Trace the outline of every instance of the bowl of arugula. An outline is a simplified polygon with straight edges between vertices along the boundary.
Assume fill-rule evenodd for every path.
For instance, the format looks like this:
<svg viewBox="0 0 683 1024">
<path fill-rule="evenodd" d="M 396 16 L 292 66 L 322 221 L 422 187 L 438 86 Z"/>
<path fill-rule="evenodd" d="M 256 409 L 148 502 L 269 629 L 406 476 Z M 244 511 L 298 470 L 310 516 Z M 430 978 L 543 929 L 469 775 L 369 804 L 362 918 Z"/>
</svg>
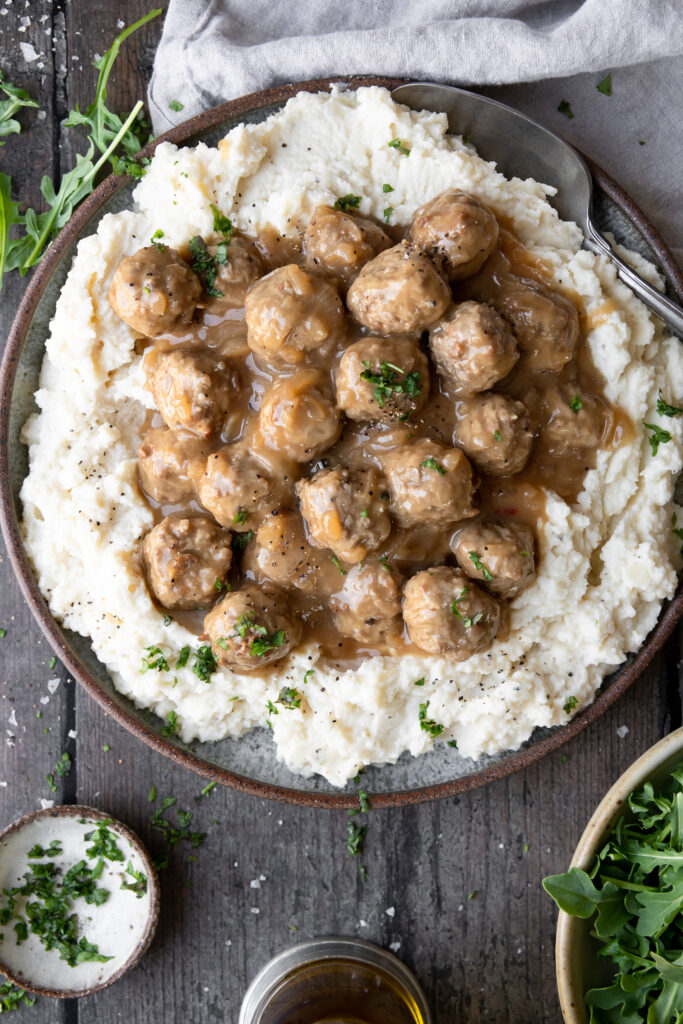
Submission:
<svg viewBox="0 0 683 1024">
<path fill-rule="evenodd" d="M 681 1024 L 683 1020 L 683 728 L 679 728 L 648 750 L 617 781 L 598 806 L 582 835 L 567 873 L 545 877 L 543 886 L 560 908 L 556 940 L 556 971 L 560 1003 L 566 1024 Z"/>
</svg>

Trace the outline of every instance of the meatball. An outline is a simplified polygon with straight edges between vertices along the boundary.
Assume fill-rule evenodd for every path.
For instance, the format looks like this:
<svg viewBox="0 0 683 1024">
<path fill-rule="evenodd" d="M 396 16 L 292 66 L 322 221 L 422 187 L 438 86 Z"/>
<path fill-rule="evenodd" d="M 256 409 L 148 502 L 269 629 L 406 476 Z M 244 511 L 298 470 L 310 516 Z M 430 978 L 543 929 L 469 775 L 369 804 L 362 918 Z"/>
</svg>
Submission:
<svg viewBox="0 0 683 1024">
<path fill-rule="evenodd" d="M 474 489 L 470 463 L 458 448 L 449 448 L 428 439 L 422 439 L 394 449 L 383 456 L 383 468 L 386 474 L 391 496 L 391 512 L 400 526 L 407 527 L 425 524 L 444 524 L 468 518 L 477 513 L 472 506 Z"/>
<path fill-rule="evenodd" d="M 611 417 L 600 399 L 588 393 L 572 382 L 546 389 L 541 400 L 541 439 L 545 448 L 554 456 L 559 458 L 583 452 L 600 446 L 611 422 Z"/>
<path fill-rule="evenodd" d="M 192 468 L 203 464 L 207 455 L 204 442 L 197 438 L 179 436 L 167 427 L 152 428 L 146 432 L 138 449 L 138 468 L 141 485 L 148 496 L 159 503 L 176 503 L 193 497 L 195 492 Z"/>
<path fill-rule="evenodd" d="M 219 431 L 225 419 L 226 412 L 230 403 L 240 386 L 237 370 L 224 360 L 215 358 L 211 351 L 188 348 L 173 348 L 163 351 L 152 349 L 145 361 L 147 384 L 159 411 L 166 424 L 172 429 L 186 430 L 205 438 Z"/>
<path fill-rule="evenodd" d="M 492 522 L 478 522 L 466 525 L 455 537 L 451 543 L 451 549 L 460 567 L 465 574 L 479 581 L 483 581 L 486 588 L 500 598 L 511 598 L 533 582 L 535 575 L 535 542 L 533 530 L 524 524 L 512 524 Z"/>
<path fill-rule="evenodd" d="M 429 364 L 426 356 L 413 339 L 403 338 L 386 339 L 366 337 L 346 348 L 336 371 L 336 391 L 338 406 L 353 420 L 391 422 L 397 419 L 403 421 L 425 404 L 429 394 Z"/>
<path fill-rule="evenodd" d="M 387 538 L 391 529 L 386 500 L 381 499 L 387 483 L 375 468 L 350 469 L 338 468 L 319 472 L 311 479 L 299 481 L 296 487 L 301 503 L 301 511 L 307 525 L 311 542 L 318 547 L 331 549 L 336 557 L 350 563 L 360 562 L 369 551 L 377 549 Z"/>
<path fill-rule="evenodd" d="M 150 245 L 121 260 L 115 272 L 108 293 L 109 300 L 115 312 L 135 331 L 149 337 L 156 337 L 162 334 L 177 332 L 189 324 L 202 293 L 201 282 L 176 251 L 166 246 Z"/>
<path fill-rule="evenodd" d="M 491 306 L 473 301 L 467 301 L 454 306 L 430 331 L 430 349 L 439 374 L 447 381 L 463 391 L 473 393 L 487 390 L 509 373 L 519 358 L 516 341 L 508 325 Z"/>
<path fill-rule="evenodd" d="M 325 391 L 320 374 L 311 370 L 303 370 L 290 376 L 278 379 L 266 393 L 261 403 L 259 418 L 260 431 L 268 447 L 285 453 L 288 457 L 297 462 L 306 462 L 317 458 L 337 441 L 341 430 L 341 421 L 339 411 L 333 400 Z"/>
<path fill-rule="evenodd" d="M 242 561 L 242 569 L 253 572 L 256 577 L 264 577 L 284 587 L 292 587 L 307 592 L 330 592 L 338 585 L 339 571 L 326 553 L 311 546 L 306 537 L 303 521 L 299 512 L 285 510 L 268 515 L 259 526 L 251 543 L 247 546 Z"/>
<path fill-rule="evenodd" d="M 257 357 L 267 364 L 277 366 L 300 363 L 306 354 L 324 348 L 343 337 L 345 323 L 342 304 L 336 289 L 329 283 L 310 274 L 293 263 L 276 269 L 262 278 L 248 290 L 245 301 L 248 344 Z"/>
<path fill-rule="evenodd" d="M 324 206 L 317 207 L 304 232 L 304 248 L 307 264 L 312 268 L 337 277 L 346 287 L 364 264 L 392 245 L 392 241 L 383 229 L 372 221 Z"/>
<path fill-rule="evenodd" d="M 456 427 L 455 440 L 479 470 L 493 476 L 513 475 L 520 472 L 527 463 L 533 443 L 533 434 L 528 410 L 524 404 L 502 394 L 491 393 L 463 402 L 459 410 L 461 417 Z"/>
<path fill-rule="evenodd" d="M 560 292 L 546 287 L 534 281 L 520 278 L 508 278 L 495 304 L 512 326 L 526 369 L 535 372 L 549 371 L 558 372 L 571 360 L 576 350 L 580 333 L 578 313 L 573 304 Z"/>
<path fill-rule="evenodd" d="M 204 619 L 204 628 L 219 666 L 246 671 L 260 670 L 267 664 L 282 658 L 298 643 L 301 636 L 301 625 L 289 609 L 286 595 L 276 587 L 260 587 L 254 584 L 246 584 L 237 591 L 228 593 Z"/>
<path fill-rule="evenodd" d="M 222 586 L 232 560 L 231 535 L 207 517 L 197 516 L 190 518 L 167 516 L 149 532 L 143 540 L 141 556 L 150 589 L 161 605 L 170 609 L 192 609 L 212 604 Z"/>
<path fill-rule="evenodd" d="M 207 313 L 216 312 L 223 308 L 238 308 L 243 306 L 248 288 L 264 275 L 264 267 L 260 256 L 252 242 L 239 236 L 233 236 L 229 244 L 208 245 L 208 254 L 215 259 L 217 271 L 212 287 L 215 292 L 220 292 L 209 299 L 206 308 Z"/>
<path fill-rule="evenodd" d="M 200 502 L 222 525 L 238 532 L 247 532 L 268 512 L 280 507 L 282 503 L 282 487 L 243 444 L 236 443 L 225 447 L 208 456 L 205 469 L 199 480 L 197 489 Z"/>
<path fill-rule="evenodd" d="M 411 642 L 430 654 L 445 655 L 456 661 L 463 661 L 490 648 L 496 636 L 500 620 L 500 607 L 496 599 L 481 589 L 459 570 L 444 565 L 417 572 L 404 586 L 403 616 Z"/>
<path fill-rule="evenodd" d="M 413 216 L 408 236 L 410 242 L 429 254 L 442 260 L 449 277 L 453 280 L 460 280 L 477 273 L 496 246 L 499 235 L 498 223 L 494 215 L 475 198 L 456 188 L 451 188 L 441 193 L 419 208 Z"/>
<path fill-rule="evenodd" d="M 450 289 L 430 259 L 418 250 L 403 242 L 379 254 L 364 266 L 350 287 L 347 297 L 347 307 L 362 325 L 380 334 L 398 333 L 413 334 L 426 329 L 441 317 L 450 303 Z"/>
<path fill-rule="evenodd" d="M 402 579 L 395 569 L 390 570 L 378 562 L 364 562 L 349 570 L 341 590 L 329 600 L 336 629 L 344 635 L 366 642 L 382 642 L 396 637 L 402 629 L 401 608 L 401 591 Z"/>
</svg>

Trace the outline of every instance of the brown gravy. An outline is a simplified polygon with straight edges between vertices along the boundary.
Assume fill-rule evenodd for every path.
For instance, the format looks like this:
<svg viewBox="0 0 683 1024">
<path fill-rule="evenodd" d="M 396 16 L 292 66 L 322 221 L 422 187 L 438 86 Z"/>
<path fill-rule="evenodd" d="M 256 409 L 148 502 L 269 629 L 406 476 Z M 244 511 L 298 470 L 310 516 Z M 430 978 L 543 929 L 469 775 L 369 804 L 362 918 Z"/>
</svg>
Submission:
<svg viewBox="0 0 683 1024">
<path fill-rule="evenodd" d="M 207 443 L 207 453 L 242 438 L 258 443 L 257 416 L 264 390 L 277 377 L 291 374 L 292 369 L 281 374 L 257 366 L 247 344 L 244 309 L 225 308 L 210 299 L 184 335 L 158 338 L 145 358 L 152 361 L 158 352 L 176 345 L 210 348 L 217 356 L 233 359 L 240 368 L 243 388 L 230 411 L 220 436 Z M 346 421 L 339 440 L 317 464 L 299 465 L 258 444 L 260 458 L 266 456 L 274 473 L 283 476 L 285 468 L 293 483 L 320 466 L 379 464 L 378 452 L 399 448 L 409 439 L 427 437 L 452 446 L 460 399 L 431 368 L 430 399 L 406 424 L 388 426 Z M 546 517 L 544 489 L 553 490 L 571 505 L 581 490 L 586 472 L 595 466 L 597 450 L 556 458 L 537 436 L 528 464 L 522 472 L 509 478 L 479 476 L 479 501 L 482 514 L 500 521 L 511 520 L 529 525 L 538 533 Z M 601 448 L 615 448 L 631 441 L 636 434 L 625 411 L 610 406 L 604 395 L 604 381 L 593 363 L 585 339 L 585 331 L 607 317 L 614 307 L 611 299 L 587 318 L 577 295 L 565 290 L 564 294 L 577 307 L 583 328 L 576 357 L 558 373 L 534 373 L 519 365 L 493 389 L 520 400 L 549 385 L 573 382 L 602 401 L 604 424 Z M 328 605 L 328 597 L 342 588 L 345 572 L 329 563 L 319 579 L 320 589 L 313 595 L 291 587 L 288 593 L 293 612 L 303 620 L 306 642 L 317 646 L 328 664 L 346 669 L 373 655 L 423 653 L 409 641 L 406 632 L 389 646 L 356 641 L 337 632 Z M 470 299 L 495 303 L 511 277 L 531 279 L 558 291 L 549 267 L 527 250 L 508 230 L 501 230 L 498 246 L 478 274 L 454 285 L 455 302 Z M 388 569 L 410 575 L 424 567 L 445 562 L 455 564 L 448 545 L 459 524 L 402 530 L 395 525 L 379 556 L 385 556 Z M 268 271 L 289 263 L 304 264 L 301 247 L 272 233 L 253 239 Z M 145 495 L 158 520 L 170 513 L 196 514 L 204 511 L 196 500 L 162 507 Z M 350 323 L 348 337 L 320 367 L 330 377 L 345 345 L 370 332 Z M 203 630 L 204 610 L 173 613 L 174 618 L 199 635 Z M 234 559 L 231 584 L 240 578 L 263 581 L 252 569 L 238 570 L 238 558 Z M 161 417 L 155 413 L 144 426 L 161 426 Z M 298 509 L 298 501 L 292 492 L 292 508 Z"/>
</svg>

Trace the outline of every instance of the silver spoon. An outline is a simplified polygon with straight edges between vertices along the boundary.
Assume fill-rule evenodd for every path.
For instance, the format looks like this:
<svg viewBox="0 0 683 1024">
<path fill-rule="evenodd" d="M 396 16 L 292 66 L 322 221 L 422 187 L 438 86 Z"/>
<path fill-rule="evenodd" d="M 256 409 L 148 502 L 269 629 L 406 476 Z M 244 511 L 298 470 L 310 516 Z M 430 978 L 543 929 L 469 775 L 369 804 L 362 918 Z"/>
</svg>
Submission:
<svg viewBox="0 0 683 1024">
<path fill-rule="evenodd" d="M 656 289 L 618 257 L 592 221 L 592 178 L 585 163 L 573 148 L 552 133 L 524 115 L 498 102 L 456 87 L 427 83 L 409 83 L 392 90 L 393 99 L 416 110 L 429 110 L 448 114 L 449 131 L 469 137 L 483 159 L 494 161 L 507 177 L 531 178 L 558 188 L 557 194 L 550 201 L 562 219 L 575 222 L 583 230 L 585 247 L 595 253 L 605 255 L 617 268 L 619 275 L 635 294 L 679 336 L 683 338 L 683 309 Z"/>
</svg>

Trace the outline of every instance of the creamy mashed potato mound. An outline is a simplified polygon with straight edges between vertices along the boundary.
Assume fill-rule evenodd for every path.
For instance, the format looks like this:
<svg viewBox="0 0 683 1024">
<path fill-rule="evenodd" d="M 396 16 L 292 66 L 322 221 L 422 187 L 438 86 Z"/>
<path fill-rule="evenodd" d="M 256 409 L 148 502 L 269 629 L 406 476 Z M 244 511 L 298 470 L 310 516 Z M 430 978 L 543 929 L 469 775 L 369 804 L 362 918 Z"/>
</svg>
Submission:
<svg viewBox="0 0 683 1024">
<path fill-rule="evenodd" d="M 181 148 L 162 142 L 136 191 L 134 210 L 103 217 L 96 234 L 81 241 L 52 322 L 36 399 L 40 410 L 24 427 L 31 467 L 22 489 L 25 543 L 53 615 L 68 628 L 87 636 L 121 692 L 161 716 L 176 712 L 182 739 L 217 740 L 266 725 L 268 701 L 275 701 L 282 686 L 296 687 L 304 697 L 299 708 L 281 710 L 270 718 L 278 755 L 295 773 L 320 775 L 340 786 L 365 764 L 394 762 L 406 750 L 416 757 L 437 742 L 456 739 L 461 755 L 472 758 L 520 746 L 536 728 L 566 724 L 574 696 L 577 711 L 591 702 L 604 677 L 641 645 L 676 586 L 679 542 L 672 531 L 674 481 L 683 460 L 683 418 L 663 418 L 655 412 L 659 388 L 670 403 L 683 397 L 683 349 L 619 280 L 608 261 L 581 249 L 582 235 L 577 225 L 560 221 L 547 199 L 554 189 L 531 180 L 507 179 L 458 137 L 448 135 L 446 116 L 397 106 L 383 89 L 365 88 L 355 92 L 301 93 L 262 124 L 236 126 L 216 147 Z M 173 667 L 178 650 L 198 639 L 177 621 L 167 624 L 151 600 L 137 559 L 141 539 L 154 522 L 137 484 L 137 448 L 146 415 L 154 408 L 131 330 L 113 311 L 106 296 L 118 261 L 145 245 L 158 228 L 174 248 L 213 230 L 212 202 L 245 233 L 270 227 L 297 238 L 317 205 L 351 192 L 362 197 L 359 213 L 383 219 L 385 181 L 392 184 L 393 223 L 406 224 L 417 207 L 446 188 L 457 186 L 481 200 L 551 269 L 558 285 L 578 293 L 587 313 L 587 343 L 610 401 L 627 412 L 635 426 L 635 439 L 614 450 L 600 450 L 574 506 L 547 492 L 547 518 L 538 539 L 542 555 L 536 582 L 512 601 L 509 636 L 462 664 L 428 654 L 368 658 L 360 667 L 341 672 L 323 665 L 318 649 L 304 644 L 262 677 L 220 669 L 205 683 L 188 667 Z M 148 645 L 159 645 L 167 654 L 171 670 L 141 672 L 141 658 Z M 643 421 L 658 424 L 673 435 L 653 456 Z M 436 741 L 419 726 L 419 704 L 428 701 L 430 717 L 445 727 Z M 646 278 L 662 285 L 653 266 L 631 252 L 627 257 Z M 397 136 L 411 149 L 409 158 L 386 144 Z"/>
</svg>

